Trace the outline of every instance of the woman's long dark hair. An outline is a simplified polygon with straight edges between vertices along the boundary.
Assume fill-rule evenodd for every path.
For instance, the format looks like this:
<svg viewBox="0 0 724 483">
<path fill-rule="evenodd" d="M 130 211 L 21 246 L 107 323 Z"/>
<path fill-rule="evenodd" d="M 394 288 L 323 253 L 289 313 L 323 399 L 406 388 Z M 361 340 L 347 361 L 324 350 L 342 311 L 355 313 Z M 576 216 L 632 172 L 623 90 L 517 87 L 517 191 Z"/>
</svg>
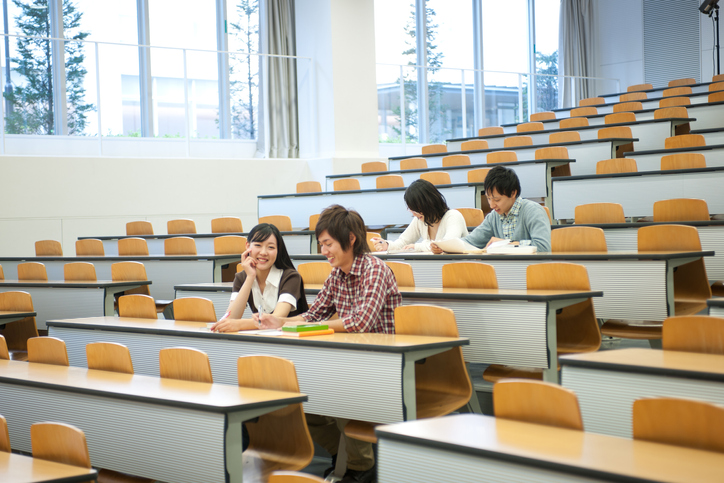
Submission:
<svg viewBox="0 0 724 483">
<path fill-rule="evenodd" d="M 426 180 L 419 179 L 412 182 L 405 192 L 404 199 L 409 209 L 424 216 L 424 223 L 427 225 L 438 223 L 449 209 L 444 196 L 437 189 L 433 184 Z"/>
</svg>

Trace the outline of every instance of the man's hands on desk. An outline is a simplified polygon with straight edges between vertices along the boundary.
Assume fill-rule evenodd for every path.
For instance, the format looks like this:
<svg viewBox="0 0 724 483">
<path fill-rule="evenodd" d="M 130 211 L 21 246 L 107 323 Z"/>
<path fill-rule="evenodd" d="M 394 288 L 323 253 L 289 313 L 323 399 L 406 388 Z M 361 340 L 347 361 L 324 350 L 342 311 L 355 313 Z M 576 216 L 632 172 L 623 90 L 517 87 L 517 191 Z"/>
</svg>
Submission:
<svg viewBox="0 0 724 483">
<path fill-rule="evenodd" d="M 277 329 L 283 326 L 291 326 L 310 323 L 299 316 L 289 318 L 279 317 L 269 314 L 263 314 L 259 317 L 260 329 Z M 333 329 L 337 332 L 348 332 L 344 327 L 344 323 L 342 319 L 331 319 L 324 322 L 328 327 Z"/>
</svg>

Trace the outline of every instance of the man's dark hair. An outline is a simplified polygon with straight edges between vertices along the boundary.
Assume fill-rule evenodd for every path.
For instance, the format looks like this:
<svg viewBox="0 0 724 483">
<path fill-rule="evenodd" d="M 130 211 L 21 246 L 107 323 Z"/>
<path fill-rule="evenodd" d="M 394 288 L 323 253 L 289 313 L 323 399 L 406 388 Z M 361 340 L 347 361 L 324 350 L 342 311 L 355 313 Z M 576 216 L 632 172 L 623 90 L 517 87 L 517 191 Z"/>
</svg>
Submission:
<svg viewBox="0 0 724 483">
<path fill-rule="evenodd" d="M 355 238 L 353 248 L 353 253 L 356 258 L 370 251 L 367 241 L 367 231 L 362 217 L 355 210 L 348 210 L 339 205 L 332 205 L 323 210 L 316 225 L 315 234 L 318 240 L 321 235 L 325 230 L 332 238 L 338 242 L 343 250 L 347 250 L 350 245 L 350 234 L 354 234 Z"/>
<path fill-rule="evenodd" d="M 431 225 L 439 222 L 449 209 L 446 203 L 446 199 L 433 184 L 426 180 L 418 179 L 411 183 L 405 192 L 404 197 L 405 202 L 410 210 L 422 214 L 426 225 Z"/>
<path fill-rule="evenodd" d="M 521 195 L 521 188 L 519 179 L 514 170 L 501 166 L 496 166 L 490 170 L 485 179 L 484 184 L 484 190 L 486 194 L 490 194 L 494 188 L 500 195 L 512 197 L 514 190 L 516 194 L 516 198 Z"/>
</svg>

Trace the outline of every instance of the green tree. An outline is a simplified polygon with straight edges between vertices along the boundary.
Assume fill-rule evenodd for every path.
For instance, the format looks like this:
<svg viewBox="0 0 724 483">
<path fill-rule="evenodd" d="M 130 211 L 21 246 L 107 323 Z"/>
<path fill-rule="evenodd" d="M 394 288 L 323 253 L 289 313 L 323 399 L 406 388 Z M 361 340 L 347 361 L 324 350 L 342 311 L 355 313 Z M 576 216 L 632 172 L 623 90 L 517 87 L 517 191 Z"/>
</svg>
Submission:
<svg viewBox="0 0 724 483">
<path fill-rule="evenodd" d="M 255 139 L 257 135 L 257 119 L 256 112 L 258 100 L 258 57 L 249 55 L 232 55 L 230 61 L 230 90 L 231 98 L 232 134 L 234 138 Z M 239 39 L 246 52 L 258 52 L 259 25 L 258 0 L 239 0 L 236 6 L 240 21 L 236 23 L 231 23 L 231 33 Z"/>
<path fill-rule="evenodd" d="M 537 106 L 539 111 L 549 111 L 558 107 L 558 80 L 556 76 L 558 75 L 558 51 L 554 51 L 552 54 L 546 55 L 536 51 L 536 69 L 538 74 L 550 74 L 543 76 L 536 76 L 537 100 Z"/>
<path fill-rule="evenodd" d="M 38 38 L 29 38 L 17 37 L 18 57 L 10 59 L 16 65 L 12 69 L 23 78 L 25 84 L 14 87 L 13 93 L 3 95 L 12 103 L 13 111 L 6 116 L 6 129 L 8 133 L 37 134 L 53 134 L 55 113 L 53 91 L 51 41 Z M 67 120 L 69 134 L 82 135 L 86 126 L 87 113 L 95 107 L 84 102 L 85 91 L 83 85 L 84 78 L 87 72 L 83 65 L 84 57 L 83 43 L 78 42 L 64 42 L 64 59 L 66 76 Z M 51 37 L 49 6 L 47 0 L 34 0 L 30 1 L 12 0 L 21 11 L 20 15 L 15 19 L 16 25 L 21 34 L 30 37 Z M 62 0 L 64 38 L 75 40 L 84 40 L 89 34 L 79 30 L 82 13 L 78 12 L 71 0 Z"/>
</svg>

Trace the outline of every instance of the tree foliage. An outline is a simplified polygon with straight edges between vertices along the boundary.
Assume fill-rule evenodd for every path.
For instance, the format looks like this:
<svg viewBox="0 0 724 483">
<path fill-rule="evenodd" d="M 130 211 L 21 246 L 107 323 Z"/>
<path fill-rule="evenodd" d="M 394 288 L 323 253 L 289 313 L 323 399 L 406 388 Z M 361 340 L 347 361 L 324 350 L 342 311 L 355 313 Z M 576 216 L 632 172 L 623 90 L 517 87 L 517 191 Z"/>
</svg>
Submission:
<svg viewBox="0 0 724 483">
<path fill-rule="evenodd" d="M 536 61 L 537 73 L 542 74 L 550 74 L 543 76 L 536 76 L 537 96 L 537 105 L 539 111 L 549 111 L 558 107 L 558 77 L 554 77 L 558 75 L 558 51 L 554 51 L 552 54 L 546 55 L 536 51 Z"/>
<path fill-rule="evenodd" d="M 230 57 L 230 87 L 232 126 L 232 134 L 233 138 L 253 139 L 257 137 L 257 125 L 258 121 L 256 113 L 258 98 L 258 56 L 236 54 Z M 240 19 L 238 23 L 231 23 L 231 33 L 240 40 L 246 52 L 258 52 L 259 25 L 258 0 L 239 0 L 236 7 Z"/>
</svg>

